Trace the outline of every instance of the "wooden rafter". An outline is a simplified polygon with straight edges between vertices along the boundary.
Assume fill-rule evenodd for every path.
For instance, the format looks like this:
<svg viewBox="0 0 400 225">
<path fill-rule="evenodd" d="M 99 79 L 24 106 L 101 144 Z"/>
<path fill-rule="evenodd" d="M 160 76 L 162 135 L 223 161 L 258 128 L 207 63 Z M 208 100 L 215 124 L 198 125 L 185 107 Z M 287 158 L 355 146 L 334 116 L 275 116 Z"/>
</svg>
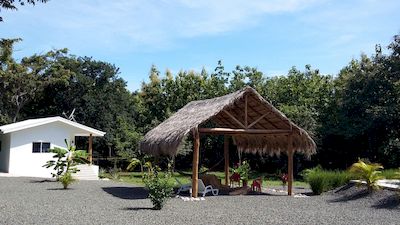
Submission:
<svg viewBox="0 0 400 225">
<path fill-rule="evenodd" d="M 248 126 L 246 127 L 249 128 L 250 128 L 256 124 L 262 119 L 266 116 L 268 115 L 266 114 L 265 114 L 261 116 Z"/>
<path fill-rule="evenodd" d="M 220 126 L 230 127 L 231 125 L 231 121 L 228 120 L 223 114 L 219 114 L 219 115 L 215 117 L 217 121 L 216 121 L 218 125 L 218 120 L 219 121 L 221 122 Z"/>
<path fill-rule="evenodd" d="M 265 121 L 267 122 L 273 127 L 277 129 L 279 128 L 272 122 L 267 118 L 269 117 L 265 117 Z M 257 111 L 255 110 L 253 111 L 257 113 Z"/>
<path fill-rule="evenodd" d="M 243 128 L 245 129 L 246 128 L 244 124 L 241 122 L 235 117 L 230 113 L 228 111 L 224 110 L 223 110 L 225 114 L 226 114 L 238 124 Z"/>
</svg>

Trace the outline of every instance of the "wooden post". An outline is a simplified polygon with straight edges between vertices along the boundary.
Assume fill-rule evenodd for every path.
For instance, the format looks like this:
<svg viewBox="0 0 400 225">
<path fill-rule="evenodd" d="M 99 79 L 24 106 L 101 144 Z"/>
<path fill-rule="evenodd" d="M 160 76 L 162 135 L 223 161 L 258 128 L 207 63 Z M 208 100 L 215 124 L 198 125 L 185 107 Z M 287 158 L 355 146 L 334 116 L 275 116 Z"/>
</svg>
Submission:
<svg viewBox="0 0 400 225">
<path fill-rule="evenodd" d="M 193 159 L 192 172 L 192 197 L 197 198 L 198 194 L 198 170 L 199 158 L 199 154 L 200 138 L 198 129 L 197 128 L 193 131 L 194 141 Z"/>
<path fill-rule="evenodd" d="M 288 194 L 289 196 L 293 195 L 293 154 L 294 156 L 293 147 L 293 139 L 292 134 L 289 134 L 288 137 L 288 147 L 287 151 L 288 155 Z"/>
<path fill-rule="evenodd" d="M 229 180 L 229 137 L 230 136 L 226 135 L 224 137 L 224 154 L 225 164 L 224 168 L 225 172 L 225 185 L 230 185 L 228 184 Z"/>
<path fill-rule="evenodd" d="M 93 162 L 92 156 L 93 152 L 92 145 L 93 140 L 93 136 L 91 133 L 89 136 L 89 141 L 88 154 L 90 166 Z"/>
<path fill-rule="evenodd" d="M 248 98 L 246 93 L 245 98 L 245 129 L 248 129 Z"/>
</svg>

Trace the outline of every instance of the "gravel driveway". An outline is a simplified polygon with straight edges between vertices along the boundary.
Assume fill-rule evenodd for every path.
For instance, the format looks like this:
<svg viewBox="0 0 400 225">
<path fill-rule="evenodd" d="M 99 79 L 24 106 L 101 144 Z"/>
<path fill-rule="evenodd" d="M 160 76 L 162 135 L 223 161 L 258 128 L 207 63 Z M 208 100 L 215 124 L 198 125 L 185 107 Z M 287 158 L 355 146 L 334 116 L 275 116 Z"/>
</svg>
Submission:
<svg viewBox="0 0 400 225">
<path fill-rule="evenodd" d="M 353 187 L 339 193 L 328 193 L 321 196 L 315 196 L 300 198 L 272 195 L 225 196 L 207 197 L 205 201 L 191 202 L 186 202 L 178 198 L 171 199 L 162 211 L 151 210 L 152 204 L 146 197 L 146 192 L 143 188 L 111 181 L 82 181 L 72 185 L 70 190 L 60 190 L 61 184 L 54 182 L 45 182 L 41 179 L 31 178 L 10 178 L 0 177 L 0 224 L 159 224 L 302 224 L 400 224 L 400 207 L 396 192 L 382 191 L 372 195 L 365 195 L 362 190 Z"/>
</svg>

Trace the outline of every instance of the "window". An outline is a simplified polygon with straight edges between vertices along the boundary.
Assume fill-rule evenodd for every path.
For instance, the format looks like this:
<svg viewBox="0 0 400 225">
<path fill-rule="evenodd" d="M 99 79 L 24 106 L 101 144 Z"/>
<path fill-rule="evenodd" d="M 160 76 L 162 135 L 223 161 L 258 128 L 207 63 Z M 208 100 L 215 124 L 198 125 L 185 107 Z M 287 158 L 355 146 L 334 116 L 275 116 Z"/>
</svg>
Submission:
<svg viewBox="0 0 400 225">
<path fill-rule="evenodd" d="M 43 142 L 42 145 L 42 152 L 47 152 L 45 153 L 49 152 L 50 147 L 50 143 L 46 142 Z"/>
<path fill-rule="evenodd" d="M 33 142 L 32 147 L 32 152 L 35 153 L 45 153 L 49 152 L 50 147 L 50 143 L 48 142 Z"/>
</svg>

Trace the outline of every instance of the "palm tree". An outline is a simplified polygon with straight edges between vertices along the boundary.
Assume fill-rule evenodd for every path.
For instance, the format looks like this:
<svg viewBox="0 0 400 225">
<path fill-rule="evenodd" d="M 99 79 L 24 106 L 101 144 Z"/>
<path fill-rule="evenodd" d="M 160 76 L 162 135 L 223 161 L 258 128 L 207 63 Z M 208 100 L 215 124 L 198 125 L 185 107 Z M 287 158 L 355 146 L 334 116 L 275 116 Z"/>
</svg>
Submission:
<svg viewBox="0 0 400 225">
<path fill-rule="evenodd" d="M 350 172 L 357 176 L 360 179 L 366 181 L 367 185 L 368 191 L 371 192 L 375 189 L 378 189 L 377 181 L 384 178 L 384 177 L 380 176 L 383 166 L 379 164 L 375 163 L 367 163 L 363 161 L 360 159 L 358 162 L 353 164 L 350 168 Z"/>
</svg>

